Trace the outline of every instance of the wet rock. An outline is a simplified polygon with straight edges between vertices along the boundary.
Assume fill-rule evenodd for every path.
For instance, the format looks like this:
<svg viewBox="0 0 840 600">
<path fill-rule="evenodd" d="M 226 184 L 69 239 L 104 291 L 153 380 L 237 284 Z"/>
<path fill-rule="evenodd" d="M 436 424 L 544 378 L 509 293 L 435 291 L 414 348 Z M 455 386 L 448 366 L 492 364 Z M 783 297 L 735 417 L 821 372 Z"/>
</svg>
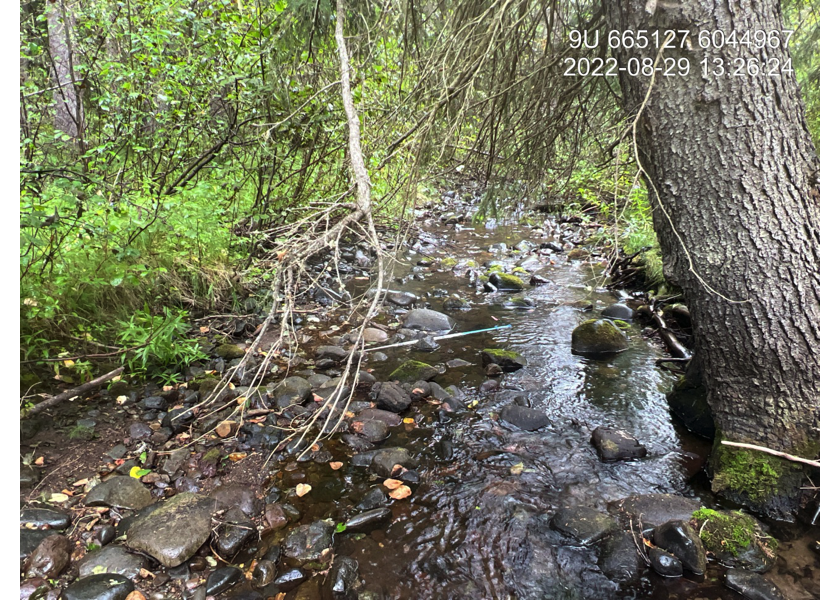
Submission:
<svg viewBox="0 0 840 600">
<path fill-rule="evenodd" d="M 184 447 L 173 451 L 165 460 L 162 467 L 162 471 L 166 474 L 171 476 L 175 474 L 178 470 L 182 468 L 184 464 L 190 457 L 190 448 Z"/>
<path fill-rule="evenodd" d="M 525 282 L 517 276 L 499 272 L 492 272 L 489 277 L 489 283 L 500 291 L 520 291 L 525 289 Z"/>
<path fill-rule="evenodd" d="M 535 308 L 537 304 L 533 299 L 521 296 L 517 296 L 505 300 L 502 304 L 503 307 L 507 309 L 518 310 L 529 310 Z"/>
<path fill-rule="evenodd" d="M 277 384 L 273 389 L 269 386 L 269 390 L 275 399 L 276 407 L 283 408 L 293 404 L 302 404 L 307 402 L 312 399 L 312 386 L 308 381 L 300 377 L 292 376 Z"/>
<path fill-rule="evenodd" d="M 23 489 L 32 487 L 38 483 L 40 479 L 40 471 L 31 465 L 26 465 L 20 464 L 20 488 Z"/>
<path fill-rule="evenodd" d="M 48 592 L 52 589 L 48 581 L 43 578 L 38 577 L 36 578 L 28 579 L 20 583 L 20 600 L 33 600 L 45 598 Z"/>
<path fill-rule="evenodd" d="M 465 367 L 473 366 L 473 363 L 457 358 L 446 362 L 447 368 L 451 369 Z"/>
<path fill-rule="evenodd" d="M 375 384 L 371 390 L 371 398 L 376 402 L 378 407 L 396 413 L 402 412 L 409 407 L 411 403 L 411 399 L 408 393 L 396 383 L 392 382 L 383 382 Z"/>
<path fill-rule="evenodd" d="M 139 422 L 133 422 L 129 427 L 129 436 L 133 439 L 147 439 L 151 437 L 153 433 L 153 431 L 147 424 Z"/>
<path fill-rule="evenodd" d="M 373 443 L 378 443 L 383 441 L 389 437 L 389 428 L 384 422 L 376 420 L 355 420 L 350 423 L 350 428 L 352 432 L 361 436 Z"/>
<path fill-rule="evenodd" d="M 329 376 L 322 374 L 314 374 L 307 378 L 308 383 L 310 384 L 313 390 L 317 389 L 323 386 L 333 380 Z"/>
<path fill-rule="evenodd" d="M 156 410 L 160 411 L 165 409 L 167 402 L 163 397 L 159 396 L 151 396 L 143 399 L 140 404 L 143 408 L 151 410 Z"/>
<path fill-rule="evenodd" d="M 649 549 L 648 555 L 651 565 L 655 572 L 664 577 L 681 577 L 683 573 L 683 566 L 680 560 L 672 554 L 656 547 Z"/>
<path fill-rule="evenodd" d="M 377 328 L 369 328 L 364 329 L 363 334 L 363 338 L 366 343 L 382 343 L 387 341 L 389 337 L 388 333 L 384 331 Z"/>
<path fill-rule="evenodd" d="M 527 365 L 527 360 L 516 352 L 498 349 L 483 349 L 480 354 L 483 368 L 491 364 L 498 364 L 505 372 L 513 372 L 518 370 Z"/>
<path fill-rule="evenodd" d="M 469 310 L 471 306 L 470 302 L 465 299 L 461 298 L 457 296 L 448 296 L 443 302 L 442 306 L 444 310 L 454 311 L 455 310 Z"/>
<path fill-rule="evenodd" d="M 24 559 L 34 552 L 35 549 L 39 546 L 42 541 L 51 536 L 60 535 L 52 530 L 38 530 L 20 529 L 19 542 L 20 560 Z"/>
<path fill-rule="evenodd" d="M 255 587 L 261 588 L 271 584 L 276 576 L 276 567 L 273 561 L 263 559 L 259 561 L 254 567 L 252 581 Z"/>
<path fill-rule="evenodd" d="M 106 524 L 95 527 L 93 534 L 93 539 L 101 548 L 112 542 L 116 536 L 116 527 L 112 524 Z"/>
<path fill-rule="evenodd" d="M 413 346 L 414 350 L 424 352 L 431 352 L 436 350 L 440 348 L 440 344 L 431 336 L 427 336 L 422 338 Z"/>
<path fill-rule="evenodd" d="M 402 418 L 398 415 L 390 411 L 372 408 L 366 408 L 359 412 L 356 417 L 356 420 L 365 421 L 372 420 L 381 421 L 389 427 L 396 427 L 402 423 Z"/>
<path fill-rule="evenodd" d="M 281 504 L 275 503 L 271 503 L 266 505 L 265 510 L 265 518 L 267 529 L 283 529 L 288 523 L 288 519 Z"/>
<path fill-rule="evenodd" d="M 220 555 L 226 558 L 232 557 L 238 553 L 248 539 L 252 537 L 256 531 L 256 527 L 251 522 L 245 513 L 237 507 L 228 510 L 224 517 L 224 523 L 219 530 L 218 535 L 217 545 Z"/>
<path fill-rule="evenodd" d="M 388 356 L 383 352 L 373 352 L 371 355 L 370 360 L 373 362 L 384 362 L 388 360 Z"/>
<path fill-rule="evenodd" d="M 357 590 L 360 587 L 358 570 L 359 566 L 357 561 L 349 557 L 343 556 L 339 556 L 335 558 L 327 580 L 327 590 L 333 600 L 354 600 L 358 597 Z"/>
<path fill-rule="evenodd" d="M 601 313 L 602 316 L 608 319 L 616 320 L 620 320 L 628 322 L 632 321 L 634 316 L 634 310 L 625 304 L 620 303 L 616 303 L 605 308 Z"/>
<path fill-rule="evenodd" d="M 610 319 L 593 319 L 584 322 L 574 329 L 572 333 L 572 353 L 580 355 L 595 355 L 612 354 L 624 351 L 630 346 L 625 335 Z"/>
<path fill-rule="evenodd" d="M 251 486 L 236 484 L 230 484 L 219 487 L 213 490 L 209 495 L 217 504 L 217 509 L 220 507 L 227 509 L 238 508 L 244 512 L 248 516 L 253 517 L 260 513 L 262 509 L 262 501 L 257 498 L 255 491 Z"/>
<path fill-rule="evenodd" d="M 128 578 L 114 574 L 96 574 L 80 579 L 65 589 L 62 596 L 62 600 L 125 600 L 134 589 L 134 585 Z"/>
<path fill-rule="evenodd" d="M 544 285 L 551 283 L 550 280 L 535 274 L 531 276 L 531 277 L 529 282 L 531 286 L 535 286 Z"/>
<path fill-rule="evenodd" d="M 335 526 L 325 521 L 316 521 L 310 524 L 302 525 L 290 532 L 283 543 L 284 555 L 291 566 L 300 566 L 312 562 L 325 562 L 329 556 L 333 543 L 332 536 Z"/>
<path fill-rule="evenodd" d="M 481 383 L 479 387 L 479 391 L 483 393 L 488 393 L 497 391 L 500 387 L 499 381 L 495 380 L 488 380 Z"/>
<path fill-rule="evenodd" d="M 166 567 L 173 567 L 180 564 L 193 555 L 211 534 L 211 520 L 216 504 L 213 500 L 193 493 L 185 492 L 172 497 L 157 506 L 147 514 L 134 521 L 128 530 L 125 544 L 130 548 L 150 555 Z"/>
<path fill-rule="evenodd" d="M 542 411 L 514 404 L 512 404 L 503 408 L 500 413 L 500 418 L 505 421 L 521 429 L 528 431 L 534 431 L 550 425 L 550 421 L 546 415 Z"/>
<path fill-rule="evenodd" d="M 375 446 L 369 441 L 354 434 L 344 433 L 341 437 L 342 442 L 346 444 L 350 449 L 356 452 L 367 452 L 373 450 Z"/>
<path fill-rule="evenodd" d="M 175 408 L 169 411 L 161 422 L 161 429 L 167 428 L 171 429 L 174 433 L 180 433 L 186 431 L 190 424 L 195 418 L 195 414 L 190 407 Z"/>
<path fill-rule="evenodd" d="M 386 301 L 401 307 L 406 307 L 412 305 L 420 299 L 416 295 L 409 292 L 395 291 L 388 291 L 386 294 Z"/>
<path fill-rule="evenodd" d="M 118 460 L 124 458 L 127 453 L 127 448 L 122 444 L 118 444 L 106 452 L 106 456 L 107 456 L 113 460 Z"/>
<path fill-rule="evenodd" d="M 217 347 L 215 351 L 219 357 L 225 360 L 232 360 L 244 357 L 246 350 L 235 344 L 222 344 Z"/>
<path fill-rule="evenodd" d="M 561 508 L 551 519 L 549 524 L 552 529 L 572 538 L 584 546 L 591 545 L 605 537 L 618 527 L 611 516 L 589 507 L 579 506 Z"/>
<path fill-rule="evenodd" d="M 153 500 L 150 491 L 139 481 L 129 476 L 117 476 L 99 484 L 88 492 L 85 502 L 88 506 L 107 506 L 139 510 L 151 504 Z"/>
<path fill-rule="evenodd" d="M 489 377 L 496 377 L 501 376 L 504 372 L 500 365 L 493 363 L 489 363 L 485 368 L 485 374 Z"/>
<path fill-rule="evenodd" d="M 339 346 L 321 346 L 315 349 L 315 357 L 318 359 L 328 359 L 339 362 L 347 358 L 348 352 Z"/>
<path fill-rule="evenodd" d="M 140 569 L 149 569 L 149 561 L 144 557 L 130 553 L 121 546 L 109 546 L 86 555 L 81 561 L 78 566 L 80 577 L 84 577 L 104 573 L 121 575 L 129 579 L 135 580 L 140 575 Z"/>
<path fill-rule="evenodd" d="M 20 525 L 31 524 L 38 528 L 48 527 L 52 529 L 61 530 L 66 529 L 70 523 L 70 516 L 55 510 L 43 508 L 27 508 L 20 511 Z"/>
<path fill-rule="evenodd" d="M 279 574 L 274 581 L 274 583 L 277 587 L 279 592 L 290 592 L 302 584 L 306 579 L 305 573 L 299 569 L 294 568 L 283 571 Z"/>
<path fill-rule="evenodd" d="M 706 570 L 706 557 L 704 548 L 700 538 L 687 521 L 673 520 L 654 528 L 653 541 L 655 545 L 671 553 L 681 561 L 685 570 L 700 575 L 704 574 Z"/>
<path fill-rule="evenodd" d="M 70 563 L 70 553 L 72 549 L 72 543 L 64 535 L 52 535 L 42 540 L 27 560 L 24 566 L 24 570 L 26 578 L 41 577 L 48 579 L 56 579 Z"/>
<path fill-rule="evenodd" d="M 595 446 L 602 461 L 607 462 L 611 462 L 621 460 L 630 460 L 642 458 L 647 454 L 646 448 L 642 445 L 626 431 L 622 430 L 602 427 L 598 427 L 593 432 L 591 438 L 591 443 Z"/>
<path fill-rule="evenodd" d="M 608 508 L 611 513 L 617 516 L 619 522 L 627 522 L 631 520 L 635 523 L 641 520 L 646 528 L 650 528 L 658 526 L 672 520 L 690 520 L 693 513 L 701 508 L 701 503 L 697 500 L 671 494 L 645 494 L 643 495 L 633 495 L 609 504 Z"/>
<path fill-rule="evenodd" d="M 392 512 L 390 508 L 384 507 L 368 510 L 352 517 L 346 521 L 346 531 L 353 532 L 368 532 L 372 529 L 377 528 L 383 524 L 389 522 L 392 517 Z M 382 495 L 384 501 L 385 493 L 378 489 Z"/>
<path fill-rule="evenodd" d="M 243 573 L 239 568 L 228 566 L 219 568 L 210 574 L 207 580 L 206 589 L 208 595 L 216 595 L 221 594 L 236 585 L 243 577 Z"/>
<path fill-rule="evenodd" d="M 726 586 L 741 594 L 749 600 L 785 600 L 784 596 L 779 588 L 759 574 L 740 569 L 730 569 L 725 574 L 724 578 Z"/>
<path fill-rule="evenodd" d="M 639 579 L 641 573 L 646 566 L 638 552 L 633 534 L 619 530 L 607 537 L 598 560 L 598 564 L 604 574 L 612 581 L 623 584 L 633 582 Z"/>
<path fill-rule="evenodd" d="M 757 520 L 748 514 L 738 511 L 717 511 L 709 509 L 701 509 L 693 514 L 691 524 L 699 533 L 705 549 L 724 565 L 761 573 L 768 571 L 776 561 L 775 549 L 778 545 L 777 540 L 765 533 Z"/>
<path fill-rule="evenodd" d="M 375 486 L 368 491 L 362 498 L 356 506 L 357 509 L 365 512 L 384 506 L 388 501 L 388 497 L 383 489 L 379 486 Z"/>
<path fill-rule="evenodd" d="M 405 328 L 410 329 L 435 332 L 440 331 L 450 331 L 454 326 L 454 321 L 448 316 L 439 312 L 427 309 L 414 309 L 407 313 L 404 323 Z"/>
<path fill-rule="evenodd" d="M 400 465 L 408 469 L 415 468 L 418 464 L 409 453 L 407 449 L 400 447 L 393 447 L 391 448 L 386 448 L 376 451 L 371 460 L 370 467 L 373 472 L 381 477 L 386 478 L 390 477 L 396 465 Z"/>
<path fill-rule="evenodd" d="M 394 381 L 411 382 L 419 380 L 428 381 L 440 374 L 436 368 L 420 361 L 408 360 L 403 363 L 389 375 L 389 380 Z"/>
</svg>

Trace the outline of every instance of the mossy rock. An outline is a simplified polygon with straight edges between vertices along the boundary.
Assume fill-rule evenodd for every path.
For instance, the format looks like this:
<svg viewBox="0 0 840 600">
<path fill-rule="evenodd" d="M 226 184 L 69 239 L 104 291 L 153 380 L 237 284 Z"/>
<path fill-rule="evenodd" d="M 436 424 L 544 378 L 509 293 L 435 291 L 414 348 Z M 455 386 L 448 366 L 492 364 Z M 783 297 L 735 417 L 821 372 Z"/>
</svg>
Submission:
<svg viewBox="0 0 840 600">
<path fill-rule="evenodd" d="M 629 345 L 627 338 L 613 321 L 605 319 L 593 319 L 584 322 L 572 331 L 572 353 L 579 355 L 595 355 L 614 354 L 628 349 Z"/>
<path fill-rule="evenodd" d="M 762 573 L 767 571 L 775 564 L 778 541 L 764 532 L 758 521 L 751 516 L 739 511 L 718 511 L 706 508 L 693 512 L 691 524 L 699 533 L 705 549 L 712 554 L 714 558 L 728 567 L 736 567 Z"/>
<path fill-rule="evenodd" d="M 405 382 L 428 381 L 440 374 L 436 368 L 420 361 L 408 360 L 401 365 L 389 375 L 389 380 Z"/>
<path fill-rule="evenodd" d="M 482 362 L 482 366 L 486 367 L 490 364 L 498 364 L 505 372 L 513 372 L 522 368 L 527 365 L 527 360 L 518 353 L 511 351 L 499 349 L 483 349 L 480 354 Z"/>
<path fill-rule="evenodd" d="M 459 261 L 453 257 L 448 257 L 441 260 L 441 267 L 445 269 L 451 269 L 457 265 Z"/>
<path fill-rule="evenodd" d="M 247 351 L 235 344 L 221 344 L 216 349 L 216 354 L 225 360 L 232 360 L 243 357 Z"/>
<path fill-rule="evenodd" d="M 497 289 L 505 291 L 520 291 L 525 289 L 525 284 L 523 280 L 517 276 L 498 272 L 493 272 L 489 278 L 489 282 L 494 285 Z"/>
<path fill-rule="evenodd" d="M 591 255 L 589 252 L 581 248 L 574 248 L 568 252 L 567 255 L 570 260 L 582 260 L 587 258 Z"/>
<path fill-rule="evenodd" d="M 721 445 L 718 432 L 709 465 L 712 475 L 712 491 L 754 513 L 782 520 L 790 520 L 799 509 L 807 466 L 757 451 Z M 793 454 L 808 457 L 818 453 L 818 447 L 799 450 L 794 449 Z"/>
</svg>

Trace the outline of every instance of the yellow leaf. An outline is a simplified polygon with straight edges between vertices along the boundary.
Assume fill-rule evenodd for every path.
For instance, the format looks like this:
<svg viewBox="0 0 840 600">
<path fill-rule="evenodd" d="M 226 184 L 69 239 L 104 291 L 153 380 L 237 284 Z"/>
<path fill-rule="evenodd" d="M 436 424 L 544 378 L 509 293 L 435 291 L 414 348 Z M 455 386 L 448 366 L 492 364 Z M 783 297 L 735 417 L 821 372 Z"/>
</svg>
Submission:
<svg viewBox="0 0 840 600">
<path fill-rule="evenodd" d="M 400 480 L 394 479 L 389 478 L 384 481 L 383 485 L 390 490 L 396 489 L 403 485 Z"/>
<path fill-rule="evenodd" d="M 237 462 L 243 459 L 247 456 L 247 453 L 243 452 L 235 452 L 230 454 L 229 453 L 228 458 L 233 462 Z"/>
<path fill-rule="evenodd" d="M 50 497 L 50 502 L 57 503 L 59 503 L 67 501 L 70 497 L 65 494 L 61 493 L 53 493 Z"/>
<path fill-rule="evenodd" d="M 510 468 L 510 471 L 511 475 L 519 475 L 523 472 L 524 466 L 525 465 L 521 462 L 514 465 Z"/>
<path fill-rule="evenodd" d="M 73 367 L 75 364 L 76 363 L 72 360 L 68 360 L 70 359 L 63 361 L 64 366 L 70 368 L 68 367 Z"/>
<path fill-rule="evenodd" d="M 299 498 L 303 496 L 310 492 L 312 488 L 310 484 L 301 483 L 296 486 L 296 494 Z"/>
<path fill-rule="evenodd" d="M 412 418 L 404 418 L 403 421 L 403 423 L 408 424 L 414 424 L 415 422 L 416 421 Z"/>
<path fill-rule="evenodd" d="M 407 485 L 402 485 L 389 493 L 390 497 L 397 500 L 406 498 L 412 494 L 411 490 Z"/>
</svg>

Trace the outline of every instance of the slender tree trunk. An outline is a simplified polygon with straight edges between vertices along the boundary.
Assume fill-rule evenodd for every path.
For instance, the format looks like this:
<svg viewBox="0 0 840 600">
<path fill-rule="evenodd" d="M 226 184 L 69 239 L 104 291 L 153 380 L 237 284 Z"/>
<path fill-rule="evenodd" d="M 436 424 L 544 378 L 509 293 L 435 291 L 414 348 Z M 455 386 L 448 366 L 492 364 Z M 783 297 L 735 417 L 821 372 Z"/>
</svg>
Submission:
<svg viewBox="0 0 840 600">
<path fill-rule="evenodd" d="M 635 123 L 640 162 L 646 173 L 655 227 L 662 247 L 666 278 L 683 288 L 692 317 L 708 398 L 720 439 L 757 444 L 812 459 L 819 447 L 819 161 L 805 123 L 803 106 L 793 72 L 783 70 L 790 54 L 783 40 L 777 49 L 743 44 L 703 49 L 699 31 L 734 33 L 739 41 L 747 32 L 783 30 L 779 2 L 760 0 L 732 3 L 714 0 L 679 3 L 638 0 L 603 1 L 609 30 L 659 32 L 660 45 L 666 30 L 689 30 L 688 45 L 680 49 L 681 33 L 659 57 L 658 67 L 666 67 L 666 59 L 688 58 L 691 72 L 684 76 L 657 73 L 651 88 L 651 78 L 619 72 L 625 106 Z M 788 518 L 798 502 L 801 468 L 788 461 L 718 446 L 713 461 L 713 489 L 765 513 Z M 612 50 L 622 68 L 633 57 L 655 59 L 657 48 Z M 765 70 L 778 65 L 779 76 L 745 74 L 748 59 Z M 725 73 L 718 76 L 716 59 L 722 59 Z M 708 58 L 709 73 L 703 74 L 703 58 Z M 743 76 L 733 75 L 743 59 Z"/>
<path fill-rule="evenodd" d="M 55 110 L 55 127 L 75 139 L 78 144 L 82 144 L 84 125 L 83 90 L 76 78 L 74 70 L 73 34 L 75 27 L 75 18 L 72 7 L 63 0 L 48 0 L 46 8 L 49 48 L 52 61 L 52 74 L 57 87 L 54 92 Z"/>
</svg>

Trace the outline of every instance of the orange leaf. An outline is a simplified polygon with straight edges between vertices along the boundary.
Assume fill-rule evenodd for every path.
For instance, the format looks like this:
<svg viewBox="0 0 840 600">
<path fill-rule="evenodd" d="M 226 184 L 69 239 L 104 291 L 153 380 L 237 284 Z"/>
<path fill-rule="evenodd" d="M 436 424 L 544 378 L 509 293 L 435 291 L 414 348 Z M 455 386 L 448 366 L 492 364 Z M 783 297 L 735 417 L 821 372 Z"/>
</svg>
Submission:
<svg viewBox="0 0 840 600">
<path fill-rule="evenodd" d="M 414 424 L 415 422 L 416 421 L 412 418 L 404 418 L 403 421 L 403 423 L 408 424 Z"/>
<path fill-rule="evenodd" d="M 403 485 L 403 484 L 400 480 L 394 479 L 389 478 L 384 481 L 383 485 L 390 490 L 396 489 Z"/>
<path fill-rule="evenodd" d="M 390 497 L 397 500 L 406 498 L 412 494 L 411 490 L 407 485 L 402 485 L 389 493 Z"/>
<path fill-rule="evenodd" d="M 43 456 L 39 456 L 34 462 L 35 465 L 38 466 L 43 466 L 44 464 L 44 460 L 45 460 Z"/>
<path fill-rule="evenodd" d="M 230 454 L 229 453 L 228 458 L 233 462 L 237 462 L 247 457 L 247 453 L 243 452 L 235 452 Z"/>
<path fill-rule="evenodd" d="M 330 467 L 334 470 L 338 470 L 342 468 L 343 464 L 344 463 L 339 461 L 329 462 Z"/>
<path fill-rule="evenodd" d="M 146 598 L 140 591 L 134 590 L 126 597 L 126 600 L 146 600 Z"/>
</svg>

